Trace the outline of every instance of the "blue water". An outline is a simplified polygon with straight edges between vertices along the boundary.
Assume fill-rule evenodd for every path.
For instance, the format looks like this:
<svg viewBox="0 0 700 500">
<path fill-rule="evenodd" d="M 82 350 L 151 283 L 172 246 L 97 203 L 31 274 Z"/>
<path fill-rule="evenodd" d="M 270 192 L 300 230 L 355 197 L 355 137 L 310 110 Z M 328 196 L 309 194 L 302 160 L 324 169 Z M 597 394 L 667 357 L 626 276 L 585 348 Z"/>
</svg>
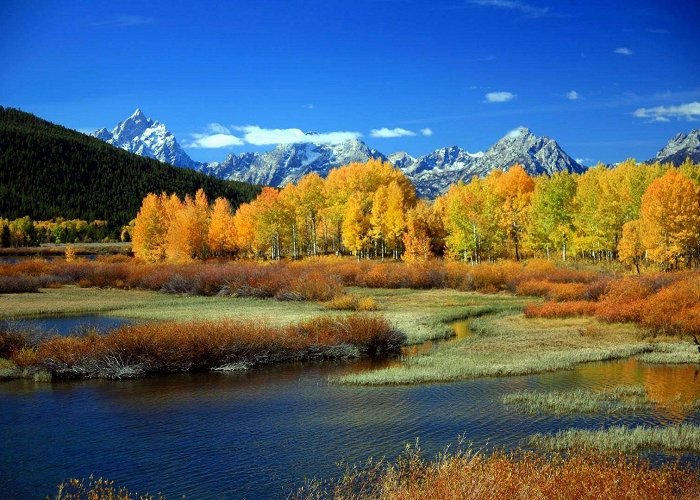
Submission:
<svg viewBox="0 0 700 500">
<path fill-rule="evenodd" d="M 570 371 L 522 377 L 490 378 L 451 383 L 390 387 L 362 387 L 329 385 L 326 377 L 377 366 L 368 360 L 350 364 L 292 365 L 264 368 L 244 373 L 175 375 L 128 381 L 83 381 L 44 383 L 21 380 L 0 383 L 0 490 L 5 498 L 36 498 L 50 494 L 58 483 L 70 477 L 103 476 L 136 491 L 162 492 L 170 498 L 282 498 L 303 484 L 305 477 L 329 478 L 338 475 L 337 461 L 360 462 L 371 456 L 397 457 L 406 443 L 419 439 L 421 447 L 431 456 L 464 434 L 478 448 L 521 446 L 528 435 L 571 427 L 596 428 L 624 423 L 654 425 L 682 422 L 700 423 L 698 411 L 687 412 L 680 403 L 700 396 L 700 383 L 691 366 L 659 367 L 627 361 L 587 364 Z M 502 396 L 515 391 L 613 387 L 622 384 L 643 384 L 651 398 L 670 402 L 656 410 L 629 415 L 556 417 L 527 415 L 501 403 Z"/>
<path fill-rule="evenodd" d="M 72 316 L 45 318 L 37 318 L 18 320 L 8 320 L 0 321 L 0 325 L 7 325 L 34 330 L 38 330 L 44 333 L 49 334 L 67 335 L 91 329 L 104 333 L 117 328 L 122 325 L 133 323 L 133 320 L 123 318 L 95 315 L 82 315 L 78 316 Z"/>
</svg>

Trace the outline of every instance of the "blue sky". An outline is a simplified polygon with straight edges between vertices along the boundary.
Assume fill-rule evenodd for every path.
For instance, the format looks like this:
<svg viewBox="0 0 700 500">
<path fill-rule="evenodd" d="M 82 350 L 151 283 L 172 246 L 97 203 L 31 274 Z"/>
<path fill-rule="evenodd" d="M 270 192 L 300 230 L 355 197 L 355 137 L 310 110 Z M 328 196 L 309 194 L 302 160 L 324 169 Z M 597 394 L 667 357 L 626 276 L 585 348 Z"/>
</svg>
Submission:
<svg viewBox="0 0 700 500">
<path fill-rule="evenodd" d="M 17 107 L 80 131 L 113 126 L 139 107 L 149 116 L 165 123 L 196 161 L 222 160 L 229 151 L 265 150 L 273 140 L 290 140 L 304 131 L 320 132 L 328 142 L 356 135 L 386 154 L 402 149 L 416 156 L 453 143 L 473 152 L 484 149 L 521 124 L 555 139 L 575 158 L 613 162 L 629 157 L 648 159 L 676 133 L 700 127 L 700 7 L 694 2 L 636 0 L 619 2 L 520 0 L 417 0 L 169 2 L 124 0 L 117 2 L 2 2 L 0 13 L 0 105 Z"/>
</svg>

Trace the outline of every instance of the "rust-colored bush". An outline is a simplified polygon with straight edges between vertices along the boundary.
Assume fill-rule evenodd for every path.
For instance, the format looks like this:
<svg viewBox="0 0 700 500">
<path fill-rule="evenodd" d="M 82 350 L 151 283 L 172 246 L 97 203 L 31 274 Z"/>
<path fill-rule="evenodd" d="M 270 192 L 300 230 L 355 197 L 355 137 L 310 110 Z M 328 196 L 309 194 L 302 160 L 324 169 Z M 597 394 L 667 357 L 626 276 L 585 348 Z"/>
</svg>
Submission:
<svg viewBox="0 0 700 500">
<path fill-rule="evenodd" d="M 525 316 L 531 318 L 539 317 L 542 318 L 562 318 L 578 316 L 585 316 L 594 315 L 598 306 L 597 302 L 585 301 L 573 301 L 559 302 L 549 301 L 542 304 L 528 304 L 524 311 Z"/>
<path fill-rule="evenodd" d="M 124 326 L 107 335 L 92 334 L 81 336 L 52 337 L 41 342 L 36 349 L 36 365 L 59 376 L 121 378 L 151 373 L 192 371 L 209 369 L 232 364 L 243 366 L 298 360 L 354 357 L 362 354 L 373 356 L 398 352 L 405 338 L 383 318 L 362 315 L 345 317 L 323 317 L 295 325 L 275 327 L 252 321 L 234 321 L 139 324 Z"/>
</svg>

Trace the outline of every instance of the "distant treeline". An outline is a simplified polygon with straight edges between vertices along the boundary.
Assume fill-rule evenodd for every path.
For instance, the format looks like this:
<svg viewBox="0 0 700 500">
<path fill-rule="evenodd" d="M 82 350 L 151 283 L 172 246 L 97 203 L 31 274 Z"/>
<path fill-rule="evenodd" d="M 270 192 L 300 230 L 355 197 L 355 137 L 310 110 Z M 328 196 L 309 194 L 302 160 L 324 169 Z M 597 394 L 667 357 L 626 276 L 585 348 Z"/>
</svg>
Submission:
<svg viewBox="0 0 700 500">
<path fill-rule="evenodd" d="M 59 219 L 44 221 L 34 221 L 27 216 L 11 220 L 0 218 L 0 247 L 4 248 L 13 247 L 26 247 L 44 244 L 86 243 L 116 241 L 111 237 L 112 233 L 106 221 L 98 220 L 88 222 L 80 219 L 70 220 Z"/>
<path fill-rule="evenodd" d="M 150 192 L 172 192 L 180 195 L 193 194 L 201 187 L 211 198 L 224 197 L 235 207 L 255 197 L 260 191 L 259 187 L 244 183 L 220 180 L 188 169 L 179 168 L 118 149 L 100 140 L 51 123 L 16 109 L 0 107 L 0 216 L 11 219 L 27 216 L 35 220 L 48 220 L 58 218 L 106 221 L 113 237 L 118 238 L 121 228 L 135 217 L 143 198 Z"/>
</svg>

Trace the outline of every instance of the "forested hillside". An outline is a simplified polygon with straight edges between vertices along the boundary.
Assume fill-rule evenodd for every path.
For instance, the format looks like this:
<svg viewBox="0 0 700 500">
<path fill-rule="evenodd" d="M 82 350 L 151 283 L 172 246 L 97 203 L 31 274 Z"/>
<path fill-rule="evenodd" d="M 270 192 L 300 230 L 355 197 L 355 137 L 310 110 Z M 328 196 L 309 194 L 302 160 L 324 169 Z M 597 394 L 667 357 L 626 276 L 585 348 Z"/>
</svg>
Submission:
<svg viewBox="0 0 700 500">
<path fill-rule="evenodd" d="M 134 218 L 146 193 L 155 192 L 193 194 L 201 187 L 210 198 L 226 197 L 234 207 L 255 197 L 261 188 L 245 183 L 219 180 L 191 170 L 175 167 L 118 149 L 100 140 L 51 123 L 16 109 L 0 107 L 0 216 L 12 219 L 26 215 L 34 219 L 50 219 L 58 217 L 91 220 L 106 220 L 112 229 L 120 227 Z"/>
</svg>

